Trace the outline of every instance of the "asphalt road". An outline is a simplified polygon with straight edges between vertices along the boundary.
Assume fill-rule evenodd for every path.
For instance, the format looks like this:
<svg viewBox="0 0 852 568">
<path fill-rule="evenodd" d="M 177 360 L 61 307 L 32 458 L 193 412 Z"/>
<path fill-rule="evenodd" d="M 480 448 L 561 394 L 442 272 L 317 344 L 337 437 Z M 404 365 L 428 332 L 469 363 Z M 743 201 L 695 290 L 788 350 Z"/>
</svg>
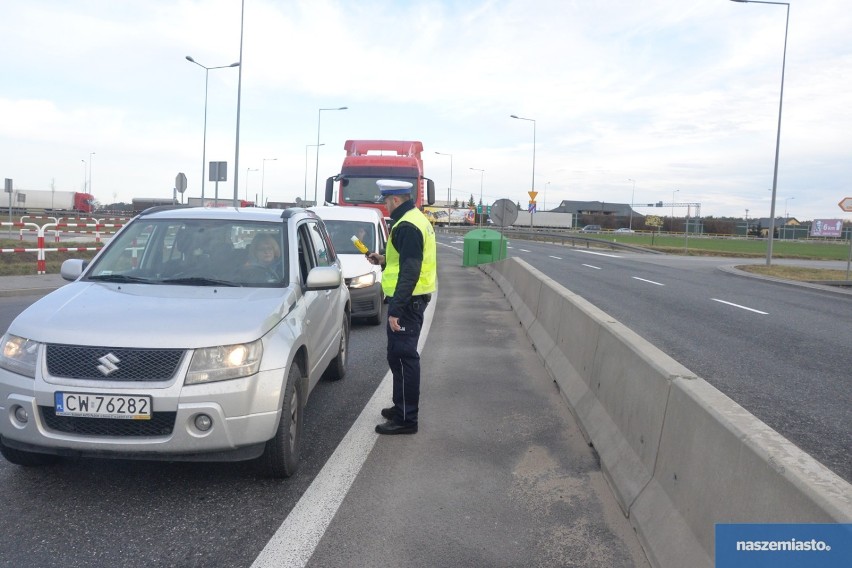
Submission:
<svg viewBox="0 0 852 568">
<path fill-rule="evenodd" d="M 852 482 L 852 356 L 852 296 L 746 278 L 721 271 L 718 266 L 750 262 L 731 259 L 640 254 L 598 249 L 576 248 L 518 240 L 509 242 L 509 255 L 518 257 L 611 315 L 706 380 L 846 480 Z M 461 252 L 464 242 L 454 236 L 441 234 L 440 242 Z"/>
<path fill-rule="evenodd" d="M 17 467 L 0 458 L 0 485 L 3 489 L 3 505 L 0 509 L 0 566 L 60 567 L 142 565 L 147 566 L 249 566 L 290 512 L 370 399 L 387 370 L 384 353 L 386 347 L 385 328 L 354 323 L 350 343 L 350 364 L 348 377 L 338 382 L 319 382 L 306 405 L 302 465 L 298 476 L 278 482 L 259 475 L 250 463 L 181 463 L 67 459 L 50 469 Z M 13 318 L 39 296 L 0 297 L 0 328 L 5 330 Z"/>
</svg>

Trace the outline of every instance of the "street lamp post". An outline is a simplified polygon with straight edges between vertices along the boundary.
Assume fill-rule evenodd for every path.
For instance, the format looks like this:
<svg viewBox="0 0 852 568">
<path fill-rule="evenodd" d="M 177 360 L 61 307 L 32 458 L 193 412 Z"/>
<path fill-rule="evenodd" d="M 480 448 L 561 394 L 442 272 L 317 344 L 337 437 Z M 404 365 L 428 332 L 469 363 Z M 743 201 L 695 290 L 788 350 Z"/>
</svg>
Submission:
<svg viewBox="0 0 852 568">
<path fill-rule="evenodd" d="M 480 207 L 479 226 L 482 227 L 482 222 L 485 211 L 485 206 L 483 200 L 483 189 L 484 175 L 485 169 L 473 168 L 471 166 L 470 170 L 478 171 L 481 173 L 480 196 Z"/>
<path fill-rule="evenodd" d="M 317 205 L 318 170 L 319 164 L 319 150 L 320 146 L 325 144 L 320 144 L 321 113 L 324 111 L 339 110 L 345 110 L 349 108 L 346 105 L 341 107 L 333 108 L 322 108 L 318 109 L 318 124 L 317 131 L 316 154 L 315 186 L 314 197 L 314 204 Z"/>
<path fill-rule="evenodd" d="M 534 119 L 521 117 L 516 115 L 510 115 L 511 118 L 532 122 L 533 124 L 533 151 L 532 170 L 532 174 L 531 191 L 535 193 L 535 166 L 536 144 L 536 120 Z M 530 226 L 532 229 L 533 223 L 533 214 L 531 211 L 530 218 Z"/>
<path fill-rule="evenodd" d="M 209 70 L 240 66 L 240 62 L 236 62 L 229 65 L 212 67 L 208 67 L 196 61 L 190 56 L 186 56 L 186 60 L 187 60 L 205 69 L 205 81 L 204 114 L 203 141 L 202 166 L 202 173 L 201 178 L 202 184 L 201 197 L 203 201 L 205 195 L 206 161 L 206 138 L 207 118 L 208 86 Z"/>
<path fill-rule="evenodd" d="M 547 211 L 546 202 L 546 195 L 548 186 L 552 183 L 549 180 L 545 185 L 543 197 L 543 211 Z"/>
<path fill-rule="evenodd" d="M 236 115 L 235 155 L 234 166 L 233 204 L 235 208 L 238 204 L 238 177 L 240 149 L 240 128 L 241 106 L 242 67 L 241 65 L 238 74 L 237 104 Z M 242 64 L 243 60 L 244 19 L 245 0 L 241 0 L 241 7 L 240 44 L 239 59 Z"/>
<path fill-rule="evenodd" d="M 633 182 L 633 187 L 631 197 L 630 211 L 629 218 L 629 229 L 633 230 L 632 229 L 632 222 L 633 212 L 632 208 L 634 204 L 635 200 L 635 180 L 631 179 L 626 180 L 629 181 Z"/>
<path fill-rule="evenodd" d="M 304 193 L 303 200 L 307 202 L 307 190 L 308 168 L 308 148 L 318 146 L 315 144 L 309 144 L 305 146 L 305 172 Z M 323 146 L 325 144 L 319 144 L 319 146 Z"/>
<path fill-rule="evenodd" d="M 86 160 L 82 159 L 81 160 L 83 168 L 83 184 L 81 192 L 86 194 L 87 190 L 87 164 Z"/>
<path fill-rule="evenodd" d="M 87 193 L 92 194 L 92 158 L 95 154 L 95 152 L 90 152 L 88 166 L 89 170 L 88 177 L 88 189 Z"/>
<path fill-rule="evenodd" d="M 249 172 L 255 171 L 259 171 L 258 170 L 257 168 L 247 168 L 244 194 L 245 192 L 245 201 L 248 201 L 248 176 Z"/>
<path fill-rule="evenodd" d="M 453 174 L 453 154 L 449 153 L 436 152 L 434 154 L 448 156 L 450 157 L 450 177 L 448 189 L 448 197 L 447 201 L 448 215 L 447 225 L 450 226 L 451 224 L 451 218 L 452 206 L 451 197 Z"/>
<path fill-rule="evenodd" d="M 679 192 L 681 190 L 673 190 L 673 194 L 671 208 L 671 223 L 670 232 L 674 233 L 674 213 L 673 213 L 675 201 L 675 194 Z"/>
<path fill-rule="evenodd" d="M 775 225 L 775 213 L 776 201 L 780 143 L 781 122 L 782 114 L 786 55 L 787 37 L 789 25 L 789 12 L 790 4 L 782 2 L 774 2 L 758 0 L 731 0 L 742 3 L 758 3 L 765 4 L 782 5 L 786 6 L 786 16 L 784 46 L 782 61 L 782 69 L 776 141 L 773 181 L 769 230 L 767 242 L 766 265 L 771 265 L 773 248 L 773 244 Z"/>
<path fill-rule="evenodd" d="M 265 169 L 265 161 L 276 161 L 278 158 L 264 158 L 262 161 L 262 175 L 261 198 L 261 202 L 260 206 L 265 208 L 266 206 L 264 195 L 264 191 Z"/>
</svg>

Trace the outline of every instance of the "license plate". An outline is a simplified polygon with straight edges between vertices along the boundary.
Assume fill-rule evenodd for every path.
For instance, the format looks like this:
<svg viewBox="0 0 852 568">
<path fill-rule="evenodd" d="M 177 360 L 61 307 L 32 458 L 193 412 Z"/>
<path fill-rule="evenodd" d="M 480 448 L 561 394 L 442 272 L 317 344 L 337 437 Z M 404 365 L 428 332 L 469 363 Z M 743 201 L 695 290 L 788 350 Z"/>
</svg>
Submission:
<svg viewBox="0 0 852 568">
<path fill-rule="evenodd" d="M 142 420 L 151 420 L 152 401 L 150 396 L 121 395 L 102 395 L 78 393 L 55 392 L 55 415 L 62 416 L 115 419 Z"/>
</svg>

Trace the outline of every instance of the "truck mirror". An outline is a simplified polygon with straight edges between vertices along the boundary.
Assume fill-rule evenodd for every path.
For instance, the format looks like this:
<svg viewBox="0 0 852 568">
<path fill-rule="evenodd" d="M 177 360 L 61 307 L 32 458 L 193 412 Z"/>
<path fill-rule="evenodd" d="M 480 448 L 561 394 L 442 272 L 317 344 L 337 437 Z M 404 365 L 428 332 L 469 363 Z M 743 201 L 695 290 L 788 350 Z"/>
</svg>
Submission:
<svg viewBox="0 0 852 568">
<path fill-rule="evenodd" d="M 435 190 L 434 181 L 430 179 L 426 178 L 427 184 L 427 204 L 432 206 L 435 202 Z"/>
<path fill-rule="evenodd" d="M 325 203 L 333 203 L 334 177 L 330 177 L 326 179 L 325 196 Z"/>
</svg>

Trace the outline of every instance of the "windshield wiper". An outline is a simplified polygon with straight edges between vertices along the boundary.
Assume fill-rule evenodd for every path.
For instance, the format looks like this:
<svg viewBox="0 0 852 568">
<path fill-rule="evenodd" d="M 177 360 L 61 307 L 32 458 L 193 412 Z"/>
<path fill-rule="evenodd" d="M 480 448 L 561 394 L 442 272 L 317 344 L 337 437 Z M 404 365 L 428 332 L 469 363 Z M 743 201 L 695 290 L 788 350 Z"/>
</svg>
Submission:
<svg viewBox="0 0 852 568">
<path fill-rule="evenodd" d="M 126 274 L 104 274 L 102 275 L 90 276 L 87 280 L 96 281 L 124 283 L 151 283 L 150 279 L 124 275 Z"/>
<path fill-rule="evenodd" d="M 165 279 L 159 282 L 165 284 L 185 285 L 194 286 L 214 286 L 239 287 L 240 284 L 229 281 L 203 277 L 184 277 L 182 278 Z"/>
</svg>

